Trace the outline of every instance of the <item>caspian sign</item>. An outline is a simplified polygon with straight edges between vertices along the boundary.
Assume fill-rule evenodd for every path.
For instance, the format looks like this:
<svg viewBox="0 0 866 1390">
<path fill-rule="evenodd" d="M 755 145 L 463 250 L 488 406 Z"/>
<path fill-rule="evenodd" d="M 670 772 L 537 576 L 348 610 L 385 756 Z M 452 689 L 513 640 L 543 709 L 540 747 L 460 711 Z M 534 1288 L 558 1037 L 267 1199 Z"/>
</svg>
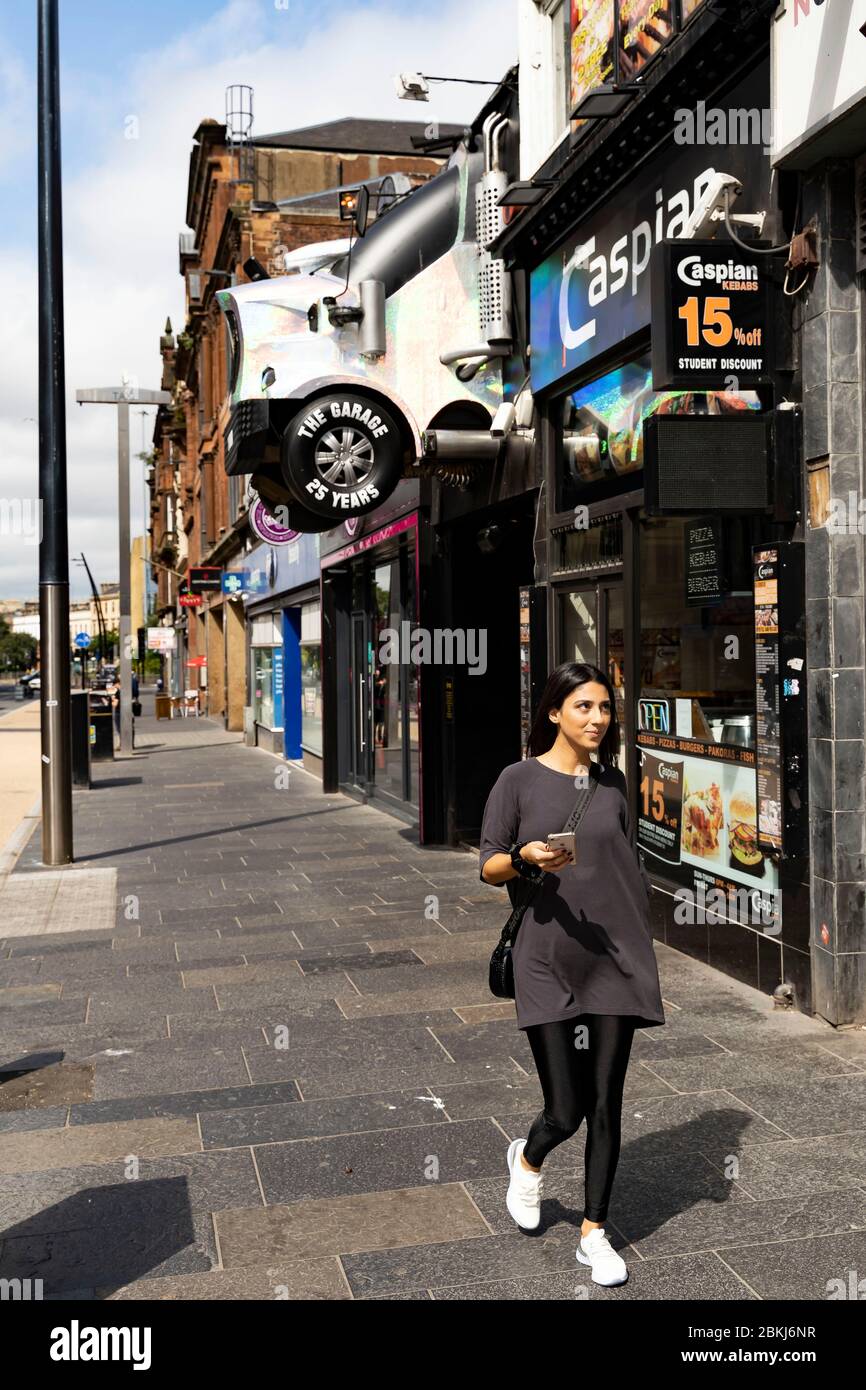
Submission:
<svg viewBox="0 0 866 1390">
<path fill-rule="evenodd" d="M 543 389 L 651 324 L 650 266 L 653 248 L 664 239 L 680 237 L 691 214 L 716 171 L 731 174 L 743 183 L 740 210 L 771 212 L 769 160 L 760 147 L 749 143 L 719 146 L 674 144 L 576 228 L 576 233 L 530 274 L 531 381 L 534 392 Z M 758 106 L 767 98 L 768 70 L 766 63 L 726 98 L 732 108 Z"/>
</svg>

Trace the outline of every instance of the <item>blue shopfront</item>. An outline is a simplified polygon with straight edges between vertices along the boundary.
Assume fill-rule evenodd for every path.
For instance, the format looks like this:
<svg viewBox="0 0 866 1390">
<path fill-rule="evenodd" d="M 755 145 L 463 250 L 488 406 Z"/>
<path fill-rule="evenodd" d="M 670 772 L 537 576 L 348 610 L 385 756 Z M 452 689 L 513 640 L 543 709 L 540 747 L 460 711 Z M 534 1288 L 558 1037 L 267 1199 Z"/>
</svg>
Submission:
<svg viewBox="0 0 866 1390">
<path fill-rule="evenodd" d="M 244 557 L 244 593 L 248 654 L 248 681 L 245 729 L 248 742 L 302 762 L 309 771 L 321 776 L 322 738 L 321 641 L 319 558 L 319 535 L 301 534 L 287 544 L 259 544 Z"/>
</svg>

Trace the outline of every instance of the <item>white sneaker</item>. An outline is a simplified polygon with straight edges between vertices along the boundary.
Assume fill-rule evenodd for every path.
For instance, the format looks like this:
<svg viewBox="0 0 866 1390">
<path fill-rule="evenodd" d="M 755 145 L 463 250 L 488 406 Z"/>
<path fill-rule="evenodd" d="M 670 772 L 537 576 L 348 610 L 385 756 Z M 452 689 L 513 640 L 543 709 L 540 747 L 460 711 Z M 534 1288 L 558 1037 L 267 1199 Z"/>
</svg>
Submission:
<svg viewBox="0 0 866 1390">
<path fill-rule="evenodd" d="M 540 1202 L 543 1191 L 543 1177 L 541 1173 L 533 1173 L 524 1168 L 521 1158 L 526 1139 L 515 1139 L 510 1143 L 507 1153 L 507 1162 L 511 1180 L 506 1197 L 506 1204 L 509 1212 L 519 1227 L 525 1230 L 535 1230 L 540 1224 Z"/>
<path fill-rule="evenodd" d="M 594 1228 L 585 1236 L 581 1236 L 576 1251 L 576 1259 L 583 1264 L 591 1266 L 593 1282 L 607 1287 L 624 1283 L 628 1278 L 628 1271 L 625 1262 L 612 1248 L 607 1238 L 603 1227 Z"/>
</svg>

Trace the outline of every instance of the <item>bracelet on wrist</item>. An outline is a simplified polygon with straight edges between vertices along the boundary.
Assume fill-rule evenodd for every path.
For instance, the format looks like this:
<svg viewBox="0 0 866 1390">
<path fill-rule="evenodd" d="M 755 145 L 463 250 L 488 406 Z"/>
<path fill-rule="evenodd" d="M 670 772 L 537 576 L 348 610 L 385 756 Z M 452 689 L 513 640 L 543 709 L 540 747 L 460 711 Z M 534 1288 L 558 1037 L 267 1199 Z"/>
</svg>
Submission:
<svg viewBox="0 0 866 1390">
<path fill-rule="evenodd" d="M 543 871 L 537 866 L 531 864 L 523 858 L 521 851 L 527 842 L 517 842 L 511 847 L 510 854 L 511 862 L 518 875 L 529 880 L 537 880 L 543 876 Z"/>
</svg>

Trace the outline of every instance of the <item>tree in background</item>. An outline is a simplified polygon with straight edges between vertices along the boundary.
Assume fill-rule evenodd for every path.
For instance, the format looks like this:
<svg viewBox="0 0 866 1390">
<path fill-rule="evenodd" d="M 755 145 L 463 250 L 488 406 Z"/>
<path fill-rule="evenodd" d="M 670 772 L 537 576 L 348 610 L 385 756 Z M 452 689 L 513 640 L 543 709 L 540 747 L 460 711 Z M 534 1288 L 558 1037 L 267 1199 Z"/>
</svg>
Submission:
<svg viewBox="0 0 866 1390">
<path fill-rule="evenodd" d="M 28 670 L 35 664 L 37 643 L 35 638 L 23 633 L 15 633 L 5 619 L 0 618 L 0 671 L 4 674 L 16 673 Z"/>
</svg>

